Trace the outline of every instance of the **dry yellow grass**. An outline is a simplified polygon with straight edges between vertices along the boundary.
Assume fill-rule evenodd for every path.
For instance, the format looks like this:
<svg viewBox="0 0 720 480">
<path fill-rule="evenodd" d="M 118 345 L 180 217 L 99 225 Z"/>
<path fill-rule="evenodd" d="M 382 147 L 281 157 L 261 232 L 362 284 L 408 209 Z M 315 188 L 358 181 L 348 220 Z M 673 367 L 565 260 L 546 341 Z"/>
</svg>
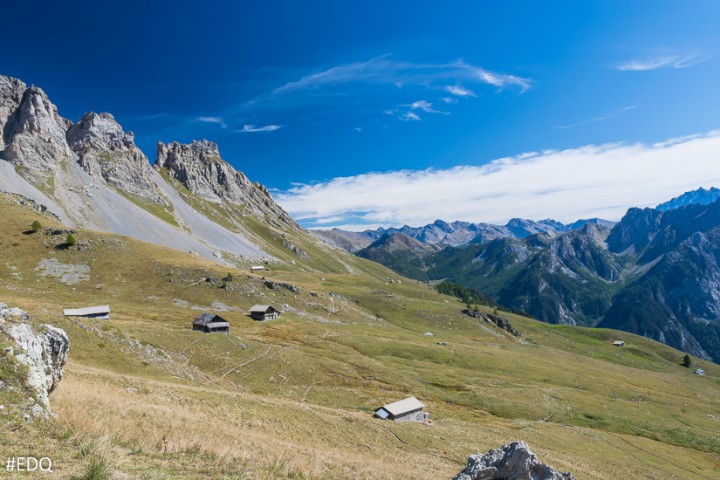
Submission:
<svg viewBox="0 0 720 480">
<path fill-rule="evenodd" d="M 509 315 L 524 337 L 521 341 L 459 313 L 460 303 L 363 260 L 339 252 L 332 265 L 347 265 L 348 273 L 314 272 L 300 264 L 266 271 L 265 277 L 299 286 L 300 293 L 265 288 L 260 276 L 234 270 L 233 290 L 218 289 L 197 280 L 209 275 L 221 279 L 229 270 L 180 252 L 115 237 L 80 231 L 78 240 L 91 242 L 90 251 L 55 251 L 48 236 L 21 235 L 37 216 L 17 206 L 0 205 L 0 300 L 23 308 L 33 315 L 32 322 L 50 322 L 67 330 L 72 342 L 66 376 L 50 400 L 58 418 L 48 425 L 16 425 L 0 442 L 4 453 L 28 438 L 29 450 L 57 456 L 59 479 L 81 475 L 87 460 L 79 453 L 82 443 L 98 439 L 113 468 L 131 478 L 290 478 L 321 479 L 448 478 L 462 467 L 466 455 L 518 439 L 526 440 L 542 460 L 581 479 L 720 479 L 720 368 L 701 362 L 707 376 L 697 377 L 678 365 L 681 354 L 654 342 L 624 333 L 628 348 L 616 349 L 606 341 L 614 334 L 590 329 L 560 328 Z M 386 422 L 370 418 L 373 407 L 414 393 L 432 413 L 432 426 Z M 90 267 L 90 280 L 71 287 L 41 275 L 34 269 L 42 257 Z M 205 335 L 189 330 L 191 318 L 217 300 L 233 309 L 222 313 L 231 323 L 231 335 Z M 65 319 L 60 313 L 61 306 L 107 303 L 112 307 L 111 321 Z M 276 321 L 257 324 L 243 314 L 256 300 L 293 308 Z"/>
</svg>

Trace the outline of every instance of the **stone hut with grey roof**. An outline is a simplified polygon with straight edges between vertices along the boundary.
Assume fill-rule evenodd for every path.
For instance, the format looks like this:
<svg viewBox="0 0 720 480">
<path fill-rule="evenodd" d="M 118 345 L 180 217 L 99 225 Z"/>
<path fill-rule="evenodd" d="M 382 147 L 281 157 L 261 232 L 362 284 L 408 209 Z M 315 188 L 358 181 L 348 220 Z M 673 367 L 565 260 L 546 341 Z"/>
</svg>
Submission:
<svg viewBox="0 0 720 480">
<path fill-rule="evenodd" d="M 384 405 L 375 411 L 374 416 L 378 418 L 397 421 L 423 422 L 429 418 L 429 414 L 423 411 L 424 405 L 413 396 L 408 398 Z"/>
<path fill-rule="evenodd" d="M 250 316 L 255 320 L 266 320 L 278 318 L 280 315 L 279 311 L 273 307 L 269 305 L 260 305 L 258 304 L 253 306 L 250 310 Z"/>
<path fill-rule="evenodd" d="M 201 313 L 193 322 L 193 330 L 208 333 L 229 333 L 229 323 L 223 318 L 216 314 L 210 313 Z"/>
</svg>

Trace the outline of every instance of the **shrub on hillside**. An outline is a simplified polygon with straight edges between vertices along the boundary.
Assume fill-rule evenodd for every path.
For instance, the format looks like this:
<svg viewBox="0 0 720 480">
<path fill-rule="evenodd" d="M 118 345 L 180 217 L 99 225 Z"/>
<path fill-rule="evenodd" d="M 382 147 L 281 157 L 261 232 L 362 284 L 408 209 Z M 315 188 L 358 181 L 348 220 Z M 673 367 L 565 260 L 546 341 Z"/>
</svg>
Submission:
<svg viewBox="0 0 720 480">
<path fill-rule="evenodd" d="M 65 244 L 67 247 L 71 247 L 76 245 L 77 241 L 73 234 L 72 233 L 68 233 L 66 239 Z"/>
<path fill-rule="evenodd" d="M 686 353 L 683 359 L 682 364 L 682 365 L 687 368 L 691 367 L 692 365 L 692 361 L 691 357 L 687 354 Z"/>
</svg>

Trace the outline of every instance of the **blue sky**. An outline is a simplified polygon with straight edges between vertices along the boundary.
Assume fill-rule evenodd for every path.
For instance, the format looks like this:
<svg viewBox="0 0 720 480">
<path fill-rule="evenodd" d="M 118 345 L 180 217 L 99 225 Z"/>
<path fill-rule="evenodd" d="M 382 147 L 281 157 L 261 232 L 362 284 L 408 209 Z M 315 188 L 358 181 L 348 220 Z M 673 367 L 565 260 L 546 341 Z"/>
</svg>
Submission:
<svg viewBox="0 0 720 480">
<path fill-rule="evenodd" d="M 31 10 L 17 2 L 3 6 L 3 54 L 0 58 L 0 72 L 43 87 L 64 116 L 76 121 L 85 111 L 110 111 L 135 138 L 152 162 L 156 143 L 206 138 L 218 143 L 223 157 L 252 179 L 269 186 L 281 203 L 307 227 L 418 224 L 438 218 L 502 222 L 513 216 L 568 219 L 598 214 L 618 218 L 629 205 L 651 205 L 691 188 L 720 183 L 712 168 L 720 123 L 720 95 L 715 94 L 720 76 L 720 2 L 620 1 L 484 2 L 386 2 L 360 1 L 192 2 L 36 2 Z"/>
</svg>

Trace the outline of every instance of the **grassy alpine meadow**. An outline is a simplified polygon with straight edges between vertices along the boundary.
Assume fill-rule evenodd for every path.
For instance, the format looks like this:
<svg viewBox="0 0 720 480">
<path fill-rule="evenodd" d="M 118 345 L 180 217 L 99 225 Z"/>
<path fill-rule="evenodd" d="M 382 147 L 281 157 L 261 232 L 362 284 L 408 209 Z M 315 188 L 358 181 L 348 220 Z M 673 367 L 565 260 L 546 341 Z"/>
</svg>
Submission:
<svg viewBox="0 0 720 480">
<path fill-rule="evenodd" d="M 64 329 L 71 339 L 70 356 L 63 380 L 49 398 L 55 419 L 27 423 L 21 416 L 23 369 L 5 355 L 0 362 L 3 381 L 17 387 L 0 390 L 4 433 L 0 438 L 3 455 L 52 457 L 54 478 L 394 479 L 449 479 L 463 467 L 467 455 L 524 439 L 543 462 L 582 479 L 720 479 L 720 367 L 693 358 L 693 368 L 682 367 L 683 354 L 651 340 L 618 331 L 550 325 L 500 311 L 522 335 L 517 338 L 487 322 L 461 314 L 466 305 L 417 281 L 402 278 L 383 267 L 329 247 L 302 233 L 279 232 L 248 218 L 244 227 L 270 242 L 269 250 L 280 260 L 253 274 L 246 264 L 235 267 L 126 238 L 77 229 L 75 248 L 58 248 L 66 237 L 49 235 L 45 229 L 59 226 L 52 219 L 0 198 L 0 301 L 28 311 L 34 324 L 48 323 Z M 413 395 L 426 405 L 430 423 L 395 423 L 371 418 L 375 407 Z M 229 335 L 192 332 L 191 321 L 201 312 L 215 312 L 230 323 Z M 111 320 L 63 317 L 62 308 L 107 304 L 111 307 Z M 256 303 L 273 305 L 284 312 L 279 319 L 256 323 L 246 313 Z M 306 261 L 282 250 L 283 233 L 311 257 Z M 36 233 L 28 233 L 36 219 L 44 228 Z M 697 366 L 705 369 L 705 376 L 692 375 Z M 6 478 L 31 478 L 17 471 Z M 613 347 L 613 340 L 625 340 L 625 347 Z"/>
</svg>

